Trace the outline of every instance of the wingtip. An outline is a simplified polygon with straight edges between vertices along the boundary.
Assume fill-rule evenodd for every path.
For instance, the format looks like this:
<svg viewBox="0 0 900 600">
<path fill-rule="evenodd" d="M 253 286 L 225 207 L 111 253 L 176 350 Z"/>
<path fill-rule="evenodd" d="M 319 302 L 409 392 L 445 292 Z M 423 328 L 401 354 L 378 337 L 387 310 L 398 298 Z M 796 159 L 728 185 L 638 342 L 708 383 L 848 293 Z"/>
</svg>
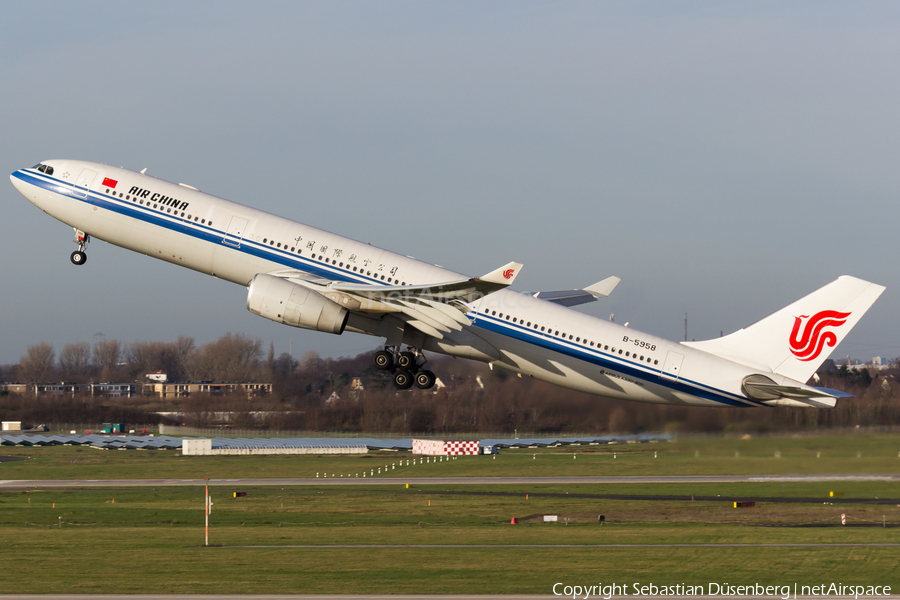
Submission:
<svg viewBox="0 0 900 600">
<path fill-rule="evenodd" d="M 481 280 L 493 283 L 501 284 L 505 286 L 512 284 L 522 267 L 522 263 L 511 262 L 487 274 L 480 278 Z"/>
<path fill-rule="evenodd" d="M 585 288 L 583 290 L 597 297 L 601 298 L 609 296 L 621 280 L 619 277 L 612 276 Z"/>
</svg>

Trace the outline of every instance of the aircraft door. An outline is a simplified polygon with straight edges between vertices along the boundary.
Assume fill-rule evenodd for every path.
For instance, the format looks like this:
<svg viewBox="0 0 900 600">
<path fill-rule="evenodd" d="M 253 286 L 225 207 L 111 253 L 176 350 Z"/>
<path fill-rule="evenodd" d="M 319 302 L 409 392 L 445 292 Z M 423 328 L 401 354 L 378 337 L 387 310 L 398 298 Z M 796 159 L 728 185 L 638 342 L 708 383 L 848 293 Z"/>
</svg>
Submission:
<svg viewBox="0 0 900 600">
<path fill-rule="evenodd" d="M 684 356 L 681 354 L 670 350 L 667 354 L 660 376 L 661 378 L 675 381 L 679 378 Z"/>
<path fill-rule="evenodd" d="M 86 198 L 89 189 L 98 173 L 88 169 L 84 169 L 76 181 L 74 191 L 76 196 L 83 198 Z"/>
<path fill-rule="evenodd" d="M 232 218 L 225 235 L 223 239 L 223 243 L 236 248 L 239 248 L 249 220 L 235 216 Z"/>
</svg>

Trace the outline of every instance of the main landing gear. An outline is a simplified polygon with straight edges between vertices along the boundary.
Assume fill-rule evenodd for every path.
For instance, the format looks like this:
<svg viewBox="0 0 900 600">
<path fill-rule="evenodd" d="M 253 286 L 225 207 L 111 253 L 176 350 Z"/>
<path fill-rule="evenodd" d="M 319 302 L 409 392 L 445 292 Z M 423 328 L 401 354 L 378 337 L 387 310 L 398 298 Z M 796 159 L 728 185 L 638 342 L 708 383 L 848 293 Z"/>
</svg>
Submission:
<svg viewBox="0 0 900 600">
<path fill-rule="evenodd" d="M 397 389 L 409 389 L 414 385 L 420 389 L 430 389 L 436 384 L 436 377 L 433 372 L 421 368 L 426 362 L 423 354 L 414 348 L 410 348 L 406 351 L 398 352 L 396 348 L 390 347 L 377 352 L 373 355 L 373 364 L 378 369 L 393 372 L 393 383 Z"/>
<path fill-rule="evenodd" d="M 75 229 L 75 234 L 76 236 L 74 241 L 78 244 L 79 249 L 73 252 L 70 256 L 71 262 L 76 265 L 82 265 L 86 262 L 87 258 L 85 251 L 84 251 L 87 244 L 90 240 L 90 236 L 81 230 Z"/>
</svg>

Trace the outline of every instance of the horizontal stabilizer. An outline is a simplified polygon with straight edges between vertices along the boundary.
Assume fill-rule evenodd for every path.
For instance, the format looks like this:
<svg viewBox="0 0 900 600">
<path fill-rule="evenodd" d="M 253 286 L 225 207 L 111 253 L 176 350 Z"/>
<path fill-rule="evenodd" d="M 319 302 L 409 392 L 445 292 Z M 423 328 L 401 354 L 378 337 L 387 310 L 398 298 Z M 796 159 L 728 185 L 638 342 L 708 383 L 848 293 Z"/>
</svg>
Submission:
<svg viewBox="0 0 900 600">
<path fill-rule="evenodd" d="M 533 297 L 543 300 L 569 307 L 595 301 L 609 295 L 622 279 L 613 276 L 596 283 L 581 290 L 571 290 L 544 292 L 536 292 Z"/>
<path fill-rule="evenodd" d="M 835 407 L 837 397 L 853 397 L 849 394 L 826 388 L 818 388 L 799 385 L 789 385 L 779 384 L 766 376 L 758 374 L 748 376 L 743 380 L 741 388 L 744 395 L 751 399 L 773 405 L 828 408 Z"/>
</svg>

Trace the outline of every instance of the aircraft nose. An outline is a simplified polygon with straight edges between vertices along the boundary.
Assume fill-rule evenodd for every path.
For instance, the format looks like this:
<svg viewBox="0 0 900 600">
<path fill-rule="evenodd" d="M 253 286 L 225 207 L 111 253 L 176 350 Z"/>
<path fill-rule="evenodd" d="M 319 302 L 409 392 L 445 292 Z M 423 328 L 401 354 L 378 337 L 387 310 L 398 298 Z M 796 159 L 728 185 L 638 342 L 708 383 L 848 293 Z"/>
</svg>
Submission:
<svg viewBox="0 0 900 600">
<path fill-rule="evenodd" d="M 10 175 L 10 179 L 17 191 L 27 198 L 30 198 L 30 193 L 32 186 L 26 182 L 24 175 L 24 171 L 21 169 L 14 172 Z"/>
</svg>

